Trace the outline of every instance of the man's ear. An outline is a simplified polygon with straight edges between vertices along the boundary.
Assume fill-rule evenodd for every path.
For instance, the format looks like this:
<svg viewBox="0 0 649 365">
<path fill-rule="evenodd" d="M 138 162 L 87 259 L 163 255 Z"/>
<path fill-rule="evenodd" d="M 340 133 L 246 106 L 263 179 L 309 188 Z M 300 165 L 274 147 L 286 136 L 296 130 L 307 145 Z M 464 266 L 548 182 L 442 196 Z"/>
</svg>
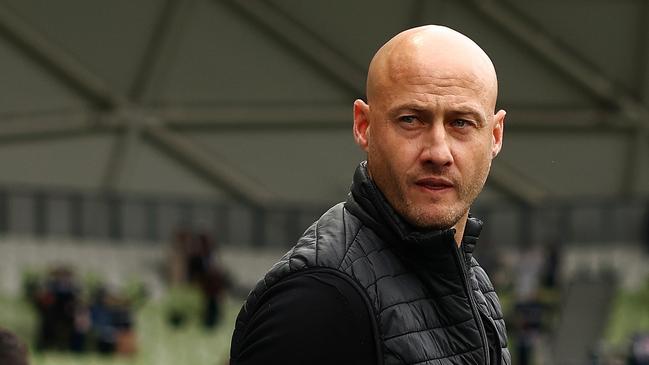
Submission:
<svg viewBox="0 0 649 365">
<path fill-rule="evenodd" d="M 367 153 L 369 142 L 369 123 L 370 125 L 369 117 L 369 113 L 370 107 L 363 100 L 357 99 L 354 103 L 353 108 L 354 120 L 353 131 L 355 142 Z"/>
<path fill-rule="evenodd" d="M 504 124 L 506 113 L 504 110 L 499 110 L 494 116 L 494 121 L 492 133 L 493 140 L 492 147 L 492 158 L 496 157 L 500 151 L 502 147 L 504 131 Z"/>
</svg>

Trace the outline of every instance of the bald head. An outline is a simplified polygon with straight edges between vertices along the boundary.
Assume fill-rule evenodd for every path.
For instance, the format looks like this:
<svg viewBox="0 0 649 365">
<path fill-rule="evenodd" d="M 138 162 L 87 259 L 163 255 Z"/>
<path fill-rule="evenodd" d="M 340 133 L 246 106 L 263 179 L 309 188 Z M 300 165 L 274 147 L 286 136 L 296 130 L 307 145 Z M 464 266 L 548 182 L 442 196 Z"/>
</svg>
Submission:
<svg viewBox="0 0 649 365">
<path fill-rule="evenodd" d="M 367 102 L 359 99 L 354 102 L 354 136 L 357 143 L 367 154 L 367 170 L 375 184 L 398 214 L 414 226 L 425 229 L 446 229 L 452 227 L 456 229 L 455 240 L 460 243 L 470 206 L 484 186 L 494 157 L 498 154 L 502 145 L 505 110 L 495 111 L 497 88 L 496 74 L 492 62 L 482 49 L 467 37 L 449 28 L 438 26 L 424 26 L 402 32 L 386 43 L 375 55 L 370 65 L 367 82 Z"/>
<path fill-rule="evenodd" d="M 433 74 L 438 79 L 453 78 L 462 78 L 471 82 L 480 93 L 487 108 L 494 110 L 497 94 L 497 81 L 494 66 L 485 52 L 474 42 L 464 35 L 447 27 L 432 25 L 428 25 L 407 30 L 398 34 L 381 47 L 370 63 L 366 87 L 368 102 L 371 106 L 373 98 L 384 90 L 406 78 L 421 78 L 424 83 L 426 76 Z"/>
</svg>

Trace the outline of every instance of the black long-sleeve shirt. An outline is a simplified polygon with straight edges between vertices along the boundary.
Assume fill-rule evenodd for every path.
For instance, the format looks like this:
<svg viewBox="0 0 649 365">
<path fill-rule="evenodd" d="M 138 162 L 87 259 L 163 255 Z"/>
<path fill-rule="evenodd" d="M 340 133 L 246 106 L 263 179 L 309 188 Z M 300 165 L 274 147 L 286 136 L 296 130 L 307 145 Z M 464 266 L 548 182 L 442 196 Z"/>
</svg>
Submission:
<svg viewBox="0 0 649 365">
<path fill-rule="evenodd" d="M 232 353 L 231 365 L 274 364 L 290 365 L 295 364 L 346 364 L 369 365 L 377 363 L 375 344 L 372 331 L 371 316 L 361 294 L 348 282 L 334 274 L 319 272 L 317 274 L 305 272 L 286 278 L 270 288 L 260 299 L 258 309 L 247 326 L 248 330 L 242 341 L 243 353 Z"/>
</svg>

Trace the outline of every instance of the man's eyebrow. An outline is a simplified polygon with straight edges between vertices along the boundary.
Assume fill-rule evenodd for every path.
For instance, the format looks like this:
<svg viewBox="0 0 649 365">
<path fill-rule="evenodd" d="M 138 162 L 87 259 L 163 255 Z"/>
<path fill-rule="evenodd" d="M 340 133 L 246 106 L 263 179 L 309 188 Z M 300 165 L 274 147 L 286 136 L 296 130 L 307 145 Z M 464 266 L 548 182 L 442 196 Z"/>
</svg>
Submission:
<svg viewBox="0 0 649 365">
<path fill-rule="evenodd" d="M 395 106 L 395 107 L 391 109 L 395 112 L 401 112 L 399 111 L 409 110 L 421 112 L 427 111 L 429 109 L 423 104 L 415 103 L 409 102 L 411 103 L 407 103 Z"/>
<path fill-rule="evenodd" d="M 481 109 L 475 106 L 471 105 L 460 105 L 451 110 L 451 113 L 459 115 L 468 115 L 477 118 L 479 123 L 485 123 L 487 117 Z"/>
<path fill-rule="evenodd" d="M 455 107 L 452 111 L 459 114 L 472 114 L 478 116 L 483 117 L 483 113 L 480 108 L 470 104 L 463 104 L 465 105 L 460 105 Z"/>
</svg>

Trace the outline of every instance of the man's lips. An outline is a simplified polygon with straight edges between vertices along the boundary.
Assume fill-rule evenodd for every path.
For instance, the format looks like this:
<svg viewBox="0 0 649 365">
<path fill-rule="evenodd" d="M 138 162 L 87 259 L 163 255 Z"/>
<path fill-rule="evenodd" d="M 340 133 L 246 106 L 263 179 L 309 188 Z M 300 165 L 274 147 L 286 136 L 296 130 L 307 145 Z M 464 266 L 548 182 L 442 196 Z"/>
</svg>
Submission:
<svg viewBox="0 0 649 365">
<path fill-rule="evenodd" d="M 445 178 L 437 177 L 430 177 L 428 178 L 424 178 L 416 180 L 415 184 L 426 189 L 431 190 L 442 190 L 451 188 L 454 186 L 453 182 Z"/>
</svg>

